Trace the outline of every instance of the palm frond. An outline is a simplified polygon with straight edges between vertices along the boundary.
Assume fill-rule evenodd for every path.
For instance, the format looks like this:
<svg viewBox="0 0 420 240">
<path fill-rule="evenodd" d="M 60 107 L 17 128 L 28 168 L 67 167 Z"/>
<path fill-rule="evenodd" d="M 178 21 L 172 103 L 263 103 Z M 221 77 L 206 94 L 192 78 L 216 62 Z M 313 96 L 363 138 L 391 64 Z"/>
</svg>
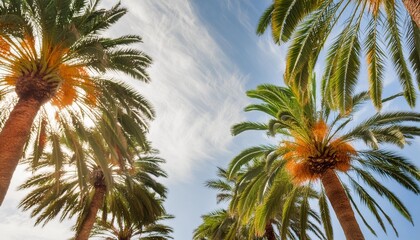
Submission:
<svg viewBox="0 0 420 240">
<path fill-rule="evenodd" d="M 380 34 L 378 31 L 378 18 L 374 16 L 368 26 L 368 34 L 365 41 L 365 44 L 367 52 L 367 60 L 369 76 L 369 88 L 370 96 L 375 107 L 380 110 L 382 106 L 382 93 L 383 83 L 384 61 L 384 53 L 378 44 L 380 36 Z"/>
<path fill-rule="evenodd" d="M 385 9 L 387 14 L 387 20 L 388 24 L 386 28 L 387 29 L 386 33 L 387 35 L 388 45 L 396 71 L 399 77 L 402 86 L 404 91 L 404 95 L 408 103 L 412 107 L 414 107 L 416 98 L 414 85 L 413 84 L 411 74 L 408 68 L 403 52 L 403 47 L 401 43 L 401 32 L 399 29 L 398 22 L 400 22 L 398 18 L 398 10 L 394 3 L 390 2 L 385 2 Z"/>
<path fill-rule="evenodd" d="M 262 28 L 257 33 L 263 32 L 268 24 L 267 19 L 269 17 L 271 17 L 271 21 L 272 33 L 274 42 L 278 44 L 288 41 L 292 35 L 296 27 L 301 20 L 311 12 L 320 7 L 323 1 L 313 0 L 306 0 L 302 1 L 292 0 L 276 0 L 270 8 L 266 10 L 265 15 L 259 20 L 266 25 L 263 29 L 259 24 L 259 29 Z M 270 9 L 270 16 L 267 16 Z"/>
</svg>

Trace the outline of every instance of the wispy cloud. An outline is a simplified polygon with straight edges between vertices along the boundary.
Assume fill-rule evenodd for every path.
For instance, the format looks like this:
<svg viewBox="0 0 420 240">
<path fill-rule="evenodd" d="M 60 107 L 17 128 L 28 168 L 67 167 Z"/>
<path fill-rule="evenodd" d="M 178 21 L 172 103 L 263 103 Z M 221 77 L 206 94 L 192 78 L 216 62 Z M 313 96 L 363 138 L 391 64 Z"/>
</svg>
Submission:
<svg viewBox="0 0 420 240">
<path fill-rule="evenodd" d="M 256 10 L 253 4 L 249 2 L 241 1 L 228 0 L 224 2 L 223 2 L 227 9 L 233 13 L 236 18 L 245 29 L 247 30 L 248 34 L 254 35 L 255 33 L 256 25 L 252 23 L 251 19 L 250 18 L 249 10 L 256 11 Z"/>
<path fill-rule="evenodd" d="M 204 161 L 209 160 L 215 153 L 227 148 L 232 139 L 229 130 L 232 124 L 241 120 L 242 109 L 247 104 L 243 86 L 246 80 L 224 53 L 197 16 L 191 3 L 187 1 L 177 0 L 173 1 L 124 1 L 129 10 L 129 16 L 124 19 L 124 23 L 119 25 L 118 29 L 112 29 L 111 34 L 120 34 L 134 33 L 139 34 L 143 37 L 144 43 L 141 47 L 155 60 L 149 71 L 153 83 L 146 85 L 141 84 L 137 85 L 140 90 L 154 105 L 157 113 L 157 118 L 151 125 L 150 137 L 155 147 L 161 152 L 161 156 L 167 160 L 166 168 L 171 182 L 189 180 L 192 170 Z"/>
<path fill-rule="evenodd" d="M 29 191 L 16 191 L 17 187 L 27 179 L 29 174 L 25 171 L 23 166 L 18 166 L 14 174 L 12 182 L 7 195 L 1 207 L 0 216 L 0 230 L 2 239 L 15 240 L 25 239 L 42 240 L 67 239 L 73 236 L 70 229 L 74 222 L 72 221 L 65 221 L 61 223 L 58 221 L 54 220 L 50 222 L 45 226 L 34 226 L 35 220 L 30 218 L 30 212 L 22 212 L 17 210 L 17 205 Z"/>
</svg>

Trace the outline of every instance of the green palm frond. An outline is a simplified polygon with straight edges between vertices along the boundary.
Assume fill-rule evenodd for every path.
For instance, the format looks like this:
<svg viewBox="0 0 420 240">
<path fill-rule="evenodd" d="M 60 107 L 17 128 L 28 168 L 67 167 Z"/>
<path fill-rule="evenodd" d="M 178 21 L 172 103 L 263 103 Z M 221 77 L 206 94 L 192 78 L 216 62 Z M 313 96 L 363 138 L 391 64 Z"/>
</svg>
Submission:
<svg viewBox="0 0 420 240">
<path fill-rule="evenodd" d="M 262 18 L 260 19 L 259 30 L 257 33 L 262 34 L 265 30 L 267 25 L 271 24 L 272 29 L 272 33 L 274 42 L 279 43 L 282 41 L 285 42 L 289 40 L 293 33 L 293 31 L 300 21 L 308 14 L 313 11 L 321 5 L 323 1 L 315 0 L 306 0 L 302 1 L 292 0 L 275 0 L 272 6 L 268 8 Z M 268 22 L 267 19 L 268 12 L 270 12 L 271 22 Z"/>
<path fill-rule="evenodd" d="M 255 122 L 241 122 L 243 123 L 234 124 L 236 125 L 232 126 L 231 131 L 232 135 L 237 135 L 245 131 L 252 130 L 268 130 L 268 126 L 265 124 L 263 124 Z"/>
<path fill-rule="evenodd" d="M 117 50 L 106 50 L 107 62 L 104 66 L 107 68 L 104 68 L 115 71 L 119 71 L 128 75 L 136 79 L 141 80 L 145 82 L 149 82 L 149 76 L 146 71 L 146 69 L 151 63 L 151 58 L 142 52 L 137 50 L 131 49 L 121 49 Z"/>
<path fill-rule="evenodd" d="M 385 176 L 393 178 L 398 181 L 404 179 L 408 179 L 405 181 L 411 184 L 407 184 L 413 187 L 406 187 L 415 193 L 418 193 L 418 188 L 417 183 L 412 178 L 416 180 L 420 180 L 420 174 L 418 171 L 416 166 L 411 163 L 405 158 L 395 153 L 389 151 L 379 150 L 372 150 L 368 151 L 363 151 L 359 152 L 360 157 L 355 160 L 362 162 L 365 167 L 373 170 L 379 174 Z"/>
<path fill-rule="evenodd" d="M 229 195 L 230 202 L 228 210 L 218 210 L 202 216 L 204 222 L 194 231 L 194 239 L 230 239 L 234 240 L 245 239 L 256 240 L 263 239 L 267 239 L 266 232 L 268 226 L 279 229 L 284 228 L 286 235 L 292 239 L 300 239 L 301 234 L 307 237 L 307 232 L 312 232 L 320 239 L 325 239 L 322 232 L 316 225 L 319 224 L 320 218 L 317 213 L 309 209 L 309 205 L 305 205 L 309 211 L 302 212 L 301 204 L 315 197 L 317 193 L 309 188 L 294 188 L 287 173 L 283 171 L 277 172 L 275 176 L 271 176 L 265 172 L 265 158 L 257 158 L 247 166 L 246 173 L 236 172 L 233 180 L 227 181 L 228 172 L 224 170 L 219 170 L 220 179 L 207 182 L 221 191 L 220 194 L 224 194 Z M 290 219 L 287 223 L 282 221 L 281 210 L 284 208 L 291 212 L 288 216 Z M 295 195 L 297 202 L 290 200 L 288 206 L 284 205 L 291 195 Z M 302 218 L 308 220 L 304 224 L 300 222 Z M 225 184 L 229 181 L 229 185 Z M 302 225 L 306 226 L 302 229 Z"/>
<path fill-rule="evenodd" d="M 407 34 L 408 38 L 407 45 L 409 52 L 409 59 L 412 65 L 412 69 L 415 75 L 417 80 L 417 85 L 419 89 L 420 87 L 420 35 L 420 30 L 417 26 L 413 21 L 408 21 L 406 29 L 407 29 Z"/>
<path fill-rule="evenodd" d="M 227 237 L 223 238 L 223 236 L 227 236 L 230 230 L 231 229 L 235 229 L 235 224 L 231 224 L 235 222 L 235 217 L 230 215 L 226 210 L 221 209 L 211 212 L 208 214 L 202 216 L 203 222 L 199 227 L 195 229 L 193 239 L 199 240 L 206 239 L 239 239 L 234 237 L 232 238 Z M 240 235 L 240 233 L 236 233 L 236 234 Z M 235 233 L 233 230 L 232 233 Z"/>
<path fill-rule="evenodd" d="M 380 113 L 376 114 L 368 119 L 364 121 L 345 134 L 342 135 L 342 139 L 348 140 L 361 139 L 365 140 L 365 142 L 369 142 L 370 139 L 375 138 L 374 131 L 381 134 L 381 130 L 390 130 L 389 125 L 392 125 L 391 128 L 398 130 L 401 132 L 400 138 L 410 138 L 414 136 L 418 136 L 418 128 L 414 126 L 410 127 L 405 126 L 399 124 L 406 122 L 420 122 L 420 114 L 416 113 L 408 112 L 389 112 L 387 113 Z"/>
<path fill-rule="evenodd" d="M 289 176 L 284 172 L 277 175 L 270 189 L 264 199 L 262 204 L 258 206 L 255 212 L 255 217 L 254 221 L 257 233 L 263 233 L 266 225 L 268 221 L 275 218 L 276 214 L 281 212 L 284 201 L 286 195 L 293 191 L 290 183 Z M 288 228 L 287 224 L 283 225 L 285 220 L 282 216 L 282 225 L 286 234 Z M 293 206 L 283 206 L 290 208 Z"/>
<path fill-rule="evenodd" d="M 272 4 L 265 10 L 263 14 L 260 18 L 258 24 L 257 29 L 256 31 L 257 35 L 262 35 L 270 24 L 271 24 L 272 17 L 272 13 L 274 10 L 274 4 Z"/>
<path fill-rule="evenodd" d="M 369 72 L 369 83 L 370 97 L 374 105 L 378 110 L 381 109 L 382 104 L 381 97 L 382 99 L 382 94 L 384 71 L 384 53 L 379 45 L 380 34 L 378 31 L 378 18 L 374 16 L 368 25 L 368 34 L 366 38 L 365 43 L 367 54 L 367 61 Z"/>
<path fill-rule="evenodd" d="M 403 49 L 401 37 L 401 32 L 399 28 L 398 22 L 400 22 L 397 6 L 391 2 L 385 1 L 385 8 L 387 15 L 387 29 L 386 33 L 387 35 L 388 45 L 396 71 L 399 77 L 402 87 L 403 85 L 404 95 L 408 103 L 412 107 L 414 107 L 416 98 L 415 90 L 410 71 L 409 69 L 403 53 Z"/>
<path fill-rule="evenodd" d="M 298 191 L 296 188 L 294 188 L 286 200 L 283 206 L 282 215 L 282 221 L 281 225 L 280 234 L 281 238 L 286 238 L 287 232 L 288 231 L 287 228 L 289 227 L 291 216 L 292 213 L 293 215 L 293 211 L 292 206 L 297 199 L 297 195 Z"/>
<path fill-rule="evenodd" d="M 229 178 L 230 178 L 236 174 L 239 169 L 244 165 L 252 161 L 256 158 L 262 156 L 267 156 L 275 150 L 275 146 L 261 146 L 259 147 L 255 147 L 249 148 L 243 151 L 234 158 L 231 162 L 227 171 L 229 174 Z"/>
<path fill-rule="evenodd" d="M 363 180 L 375 190 L 380 195 L 388 198 L 388 199 L 401 214 L 408 220 L 413 223 L 412 217 L 411 216 L 408 210 L 397 196 L 389 190 L 373 177 L 373 176 L 366 172 L 359 169 L 356 170 L 358 171 L 356 171 L 361 178 Z M 414 187 L 411 184 L 410 188 Z"/>
<path fill-rule="evenodd" d="M 330 6 L 326 0 L 324 3 L 301 24 L 296 31 L 296 35 L 293 39 L 288 51 L 286 58 L 286 65 L 285 82 L 288 84 L 301 85 L 293 82 L 298 74 L 307 64 L 310 60 L 314 64 L 322 47 L 322 45 L 332 28 L 329 24 L 329 22 L 333 21 L 335 17 L 335 12 L 338 10 L 339 4 Z"/>
<path fill-rule="evenodd" d="M 102 9 L 98 9 L 98 5 L 101 0 L 95 0 L 90 2 L 92 3 L 84 6 L 85 11 L 81 10 L 80 6 L 78 7 L 79 11 L 84 14 L 79 14 L 75 19 L 74 23 L 79 29 L 80 34 L 84 35 L 93 34 L 107 29 L 119 20 L 123 16 L 127 13 L 127 10 L 121 6 L 120 2 L 111 8 L 107 10 Z"/>
</svg>

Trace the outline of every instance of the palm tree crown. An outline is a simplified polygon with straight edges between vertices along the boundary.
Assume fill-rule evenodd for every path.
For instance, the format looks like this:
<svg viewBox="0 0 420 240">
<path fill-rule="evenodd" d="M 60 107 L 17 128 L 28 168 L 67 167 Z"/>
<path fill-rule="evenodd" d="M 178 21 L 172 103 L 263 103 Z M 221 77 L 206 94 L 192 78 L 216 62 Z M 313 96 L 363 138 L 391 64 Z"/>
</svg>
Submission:
<svg viewBox="0 0 420 240">
<path fill-rule="evenodd" d="M 169 215 L 160 218 L 154 223 L 143 225 L 138 225 L 125 219 L 120 219 L 113 221 L 104 221 L 98 220 L 92 232 L 92 237 L 103 237 L 108 240 L 128 240 L 132 239 L 145 240 L 164 240 L 173 239 L 170 235 L 173 231 L 171 227 L 170 227 L 158 222 L 163 220 L 172 219 L 173 217 Z"/>
</svg>

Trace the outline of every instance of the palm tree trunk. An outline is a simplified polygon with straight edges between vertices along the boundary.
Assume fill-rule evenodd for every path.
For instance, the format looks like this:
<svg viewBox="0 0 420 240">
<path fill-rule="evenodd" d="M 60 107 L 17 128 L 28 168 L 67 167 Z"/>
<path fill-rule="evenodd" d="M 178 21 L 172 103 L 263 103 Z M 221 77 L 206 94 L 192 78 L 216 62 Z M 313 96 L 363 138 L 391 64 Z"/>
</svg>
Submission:
<svg viewBox="0 0 420 240">
<path fill-rule="evenodd" d="M 323 187 L 325 188 L 326 194 L 332 206 L 341 225 L 347 240 L 363 240 L 364 238 L 363 234 L 357 222 L 349 200 L 340 181 L 335 173 L 331 168 L 322 175 L 321 179 Z"/>
<path fill-rule="evenodd" d="M 106 187 L 104 186 L 95 186 L 95 191 L 87 214 L 85 218 L 83 219 L 79 229 L 77 233 L 76 234 L 75 240 L 88 240 L 91 231 L 96 220 L 97 214 L 99 209 L 103 204 L 106 191 Z"/>
<path fill-rule="evenodd" d="M 265 236 L 267 239 L 268 240 L 276 240 L 276 239 L 273 227 L 271 223 L 271 221 L 268 223 L 267 224 L 265 228 Z"/>
<path fill-rule="evenodd" d="M 413 20 L 420 29 L 420 1 L 418 0 L 403 0 L 405 7 Z"/>
<path fill-rule="evenodd" d="M 13 109 L 0 134 L 0 205 L 2 204 L 10 184 L 14 172 L 23 153 L 23 149 L 25 144 L 28 139 L 34 119 L 42 104 L 41 102 L 32 98 L 21 98 Z"/>
</svg>

